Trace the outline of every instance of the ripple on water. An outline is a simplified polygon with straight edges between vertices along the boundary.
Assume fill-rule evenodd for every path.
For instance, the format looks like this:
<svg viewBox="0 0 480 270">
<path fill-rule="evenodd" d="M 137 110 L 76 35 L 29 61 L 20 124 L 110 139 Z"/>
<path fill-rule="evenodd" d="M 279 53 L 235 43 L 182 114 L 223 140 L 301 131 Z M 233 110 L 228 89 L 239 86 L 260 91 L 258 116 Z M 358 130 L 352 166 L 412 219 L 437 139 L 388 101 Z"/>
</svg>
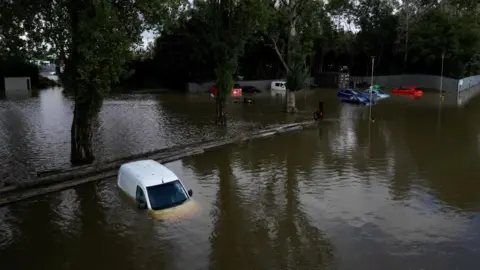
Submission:
<svg viewBox="0 0 480 270">
<path fill-rule="evenodd" d="M 54 200 L 58 203 L 52 203 L 53 211 L 56 216 L 52 218 L 54 223 L 58 228 L 62 234 L 67 235 L 78 235 L 80 232 L 80 208 L 79 201 L 77 193 L 75 189 L 69 189 L 54 195 Z"/>
</svg>

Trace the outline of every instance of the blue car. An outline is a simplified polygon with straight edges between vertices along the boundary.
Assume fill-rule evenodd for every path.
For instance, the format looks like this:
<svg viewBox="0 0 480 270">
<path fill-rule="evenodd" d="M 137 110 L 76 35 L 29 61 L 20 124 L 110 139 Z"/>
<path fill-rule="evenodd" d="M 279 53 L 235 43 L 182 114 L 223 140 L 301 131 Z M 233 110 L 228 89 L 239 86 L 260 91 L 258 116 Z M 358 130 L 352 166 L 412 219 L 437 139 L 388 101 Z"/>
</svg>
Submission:
<svg viewBox="0 0 480 270">
<path fill-rule="evenodd" d="M 356 90 L 348 88 L 344 88 L 346 89 L 341 89 L 337 94 L 341 101 L 346 102 L 360 104 L 367 105 L 371 104 L 369 97 L 357 92 Z"/>
<path fill-rule="evenodd" d="M 374 90 L 371 90 L 372 97 L 376 100 L 385 99 L 390 97 L 390 95 L 381 91 L 382 90 L 376 89 L 372 89 Z M 365 89 L 361 94 L 366 97 L 369 98 L 370 96 L 370 89 Z"/>
</svg>

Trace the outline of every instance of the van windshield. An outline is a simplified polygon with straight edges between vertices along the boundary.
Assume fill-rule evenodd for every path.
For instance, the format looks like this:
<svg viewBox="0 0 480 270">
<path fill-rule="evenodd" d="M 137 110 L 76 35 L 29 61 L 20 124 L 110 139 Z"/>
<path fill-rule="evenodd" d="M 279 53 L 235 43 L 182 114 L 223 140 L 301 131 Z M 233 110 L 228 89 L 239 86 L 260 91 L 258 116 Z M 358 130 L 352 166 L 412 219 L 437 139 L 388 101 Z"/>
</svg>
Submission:
<svg viewBox="0 0 480 270">
<path fill-rule="evenodd" d="M 179 180 L 177 180 L 164 184 L 147 187 L 147 191 L 151 206 L 152 210 L 160 210 L 176 206 L 181 204 L 186 201 L 188 197 L 182 185 Z"/>
</svg>

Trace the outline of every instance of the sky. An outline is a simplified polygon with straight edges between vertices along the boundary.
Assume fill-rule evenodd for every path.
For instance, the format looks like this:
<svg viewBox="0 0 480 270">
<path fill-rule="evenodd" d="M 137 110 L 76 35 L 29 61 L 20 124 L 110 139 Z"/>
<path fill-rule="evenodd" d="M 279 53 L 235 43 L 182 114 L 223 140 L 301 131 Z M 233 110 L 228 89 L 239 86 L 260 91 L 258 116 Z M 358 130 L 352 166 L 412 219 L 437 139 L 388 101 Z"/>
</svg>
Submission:
<svg viewBox="0 0 480 270">
<path fill-rule="evenodd" d="M 149 42 L 153 42 L 156 36 L 153 32 L 149 31 L 144 31 L 142 34 L 142 38 L 144 48 L 145 47 L 147 46 Z"/>
</svg>

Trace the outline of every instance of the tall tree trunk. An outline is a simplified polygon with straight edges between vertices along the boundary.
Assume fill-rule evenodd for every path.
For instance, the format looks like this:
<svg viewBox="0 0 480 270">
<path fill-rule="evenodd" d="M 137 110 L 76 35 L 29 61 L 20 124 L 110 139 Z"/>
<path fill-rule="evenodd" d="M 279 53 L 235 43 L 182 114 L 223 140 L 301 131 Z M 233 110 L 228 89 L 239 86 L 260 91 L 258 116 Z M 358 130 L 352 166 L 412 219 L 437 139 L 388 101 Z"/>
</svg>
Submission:
<svg viewBox="0 0 480 270">
<path fill-rule="evenodd" d="M 319 71 L 318 69 L 319 73 L 322 73 L 323 72 L 324 60 L 324 59 L 326 52 L 327 51 L 322 48 L 320 56 Z"/>
<path fill-rule="evenodd" d="M 230 57 L 224 56 L 218 66 L 216 73 L 217 80 L 216 84 L 217 88 L 216 107 L 216 121 L 215 121 L 217 125 L 226 125 L 227 119 L 225 110 L 226 106 L 226 100 L 228 95 L 231 91 L 233 86 L 233 74 L 236 67 L 236 62 L 231 59 Z"/>
<path fill-rule="evenodd" d="M 295 92 L 287 89 L 285 98 L 286 106 L 285 111 L 288 113 L 295 113 L 298 111 L 296 107 Z"/>
<path fill-rule="evenodd" d="M 69 7 L 69 13 L 71 17 L 72 26 L 72 54 L 68 62 L 69 67 L 68 72 L 68 86 L 73 91 L 75 98 L 75 102 L 73 114 L 73 119 L 71 129 L 71 155 L 70 160 L 73 165 L 80 165 L 89 164 L 94 161 L 94 157 L 92 147 L 93 123 L 92 121 L 97 115 L 102 103 L 102 97 L 99 91 L 93 87 L 91 83 L 94 80 L 85 79 L 80 76 L 81 61 L 85 56 L 80 48 L 82 40 L 81 37 L 82 33 L 80 15 L 82 11 L 91 7 L 88 1 L 84 2 L 77 0 L 71 0 Z"/>
<path fill-rule="evenodd" d="M 297 38 L 296 28 L 297 16 L 297 10 L 296 1 L 291 1 L 290 3 L 292 6 L 292 19 L 290 23 L 290 27 L 288 43 L 289 43 L 288 47 L 287 70 L 287 87 L 285 100 L 286 104 L 286 108 L 285 109 L 286 113 L 295 113 L 298 111 L 296 107 L 295 96 L 295 92 L 298 86 L 298 79 L 304 80 L 304 78 L 299 78 L 299 66 L 301 66 L 298 60 L 298 55 L 300 47 L 299 42 Z M 305 61 L 304 56 L 302 61 Z M 291 87 L 294 86 L 294 88 Z"/>
<path fill-rule="evenodd" d="M 80 101 L 76 100 L 74 108 L 72 125 L 71 130 L 71 161 L 72 165 L 81 165 L 88 164 L 92 163 L 95 159 L 93 153 L 92 147 L 93 127 L 93 118 L 91 114 L 93 104 L 90 102 Z"/>
<path fill-rule="evenodd" d="M 405 50 L 403 62 L 403 73 L 406 73 L 407 71 L 408 56 L 409 46 L 409 22 L 410 24 L 409 19 L 410 15 L 409 10 L 409 0 L 405 1 L 406 9 L 406 31 L 405 36 L 406 34 L 405 41 Z"/>
<path fill-rule="evenodd" d="M 226 104 L 226 96 L 218 91 L 216 92 L 218 92 L 216 100 L 216 118 L 215 123 L 218 125 L 226 125 L 227 119 L 225 110 Z"/>
</svg>

